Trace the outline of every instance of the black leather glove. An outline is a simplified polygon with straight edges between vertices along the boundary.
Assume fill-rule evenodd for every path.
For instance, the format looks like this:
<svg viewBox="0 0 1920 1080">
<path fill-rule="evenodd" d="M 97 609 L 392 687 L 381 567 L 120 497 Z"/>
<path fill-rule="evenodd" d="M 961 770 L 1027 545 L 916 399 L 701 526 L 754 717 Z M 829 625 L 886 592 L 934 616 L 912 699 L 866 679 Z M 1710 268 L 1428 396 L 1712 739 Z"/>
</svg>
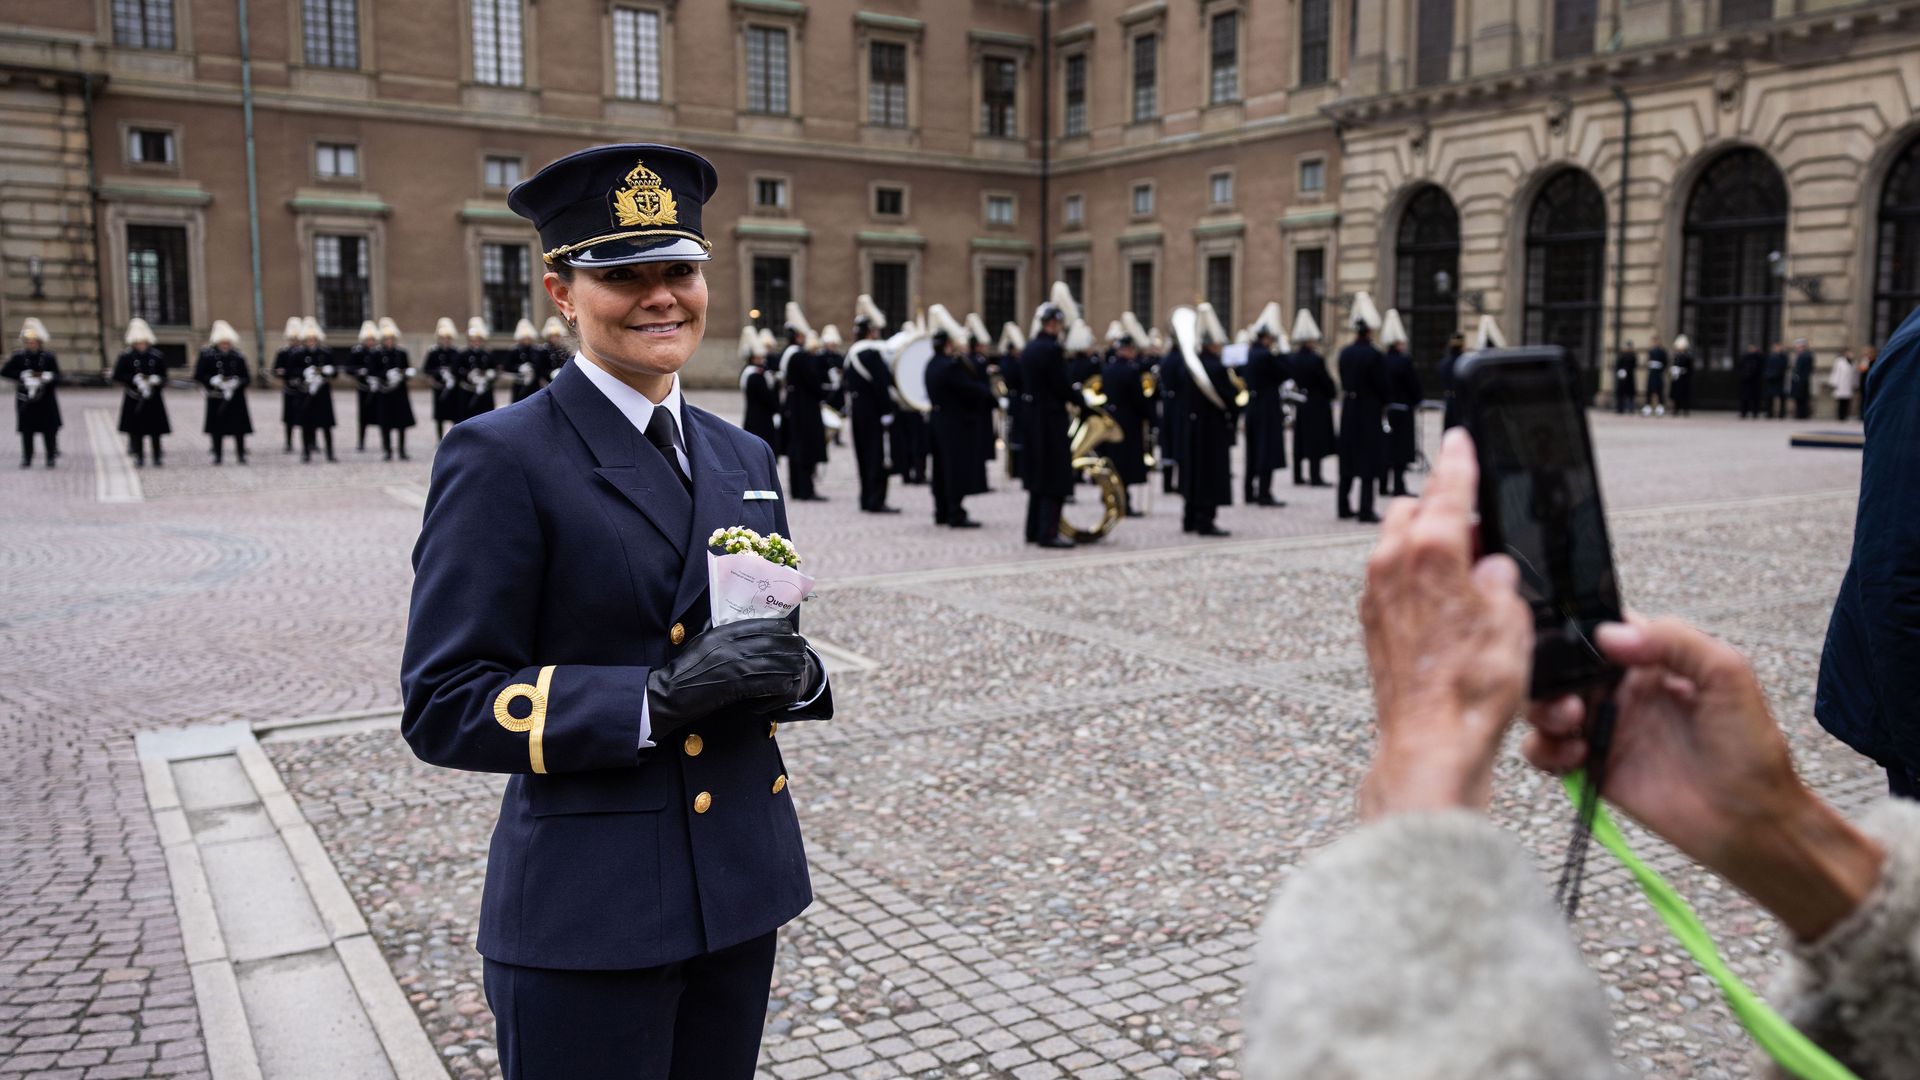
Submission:
<svg viewBox="0 0 1920 1080">
<path fill-rule="evenodd" d="M 655 740 L 731 706 L 741 706 L 756 711 L 804 700 L 801 691 L 816 684 L 817 663 L 805 647 L 805 640 L 783 619 L 750 619 L 708 629 L 689 641 L 683 651 L 669 663 L 650 672 L 647 687 L 650 724 Z"/>
</svg>

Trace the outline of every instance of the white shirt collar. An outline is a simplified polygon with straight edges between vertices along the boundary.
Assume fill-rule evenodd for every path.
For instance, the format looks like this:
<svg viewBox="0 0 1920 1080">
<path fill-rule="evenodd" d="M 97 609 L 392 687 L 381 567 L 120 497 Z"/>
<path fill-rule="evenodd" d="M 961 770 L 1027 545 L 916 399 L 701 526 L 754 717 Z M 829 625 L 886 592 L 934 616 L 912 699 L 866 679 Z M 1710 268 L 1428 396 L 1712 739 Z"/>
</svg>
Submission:
<svg viewBox="0 0 1920 1080">
<path fill-rule="evenodd" d="M 645 434 L 655 405 L 642 394 L 589 360 L 576 353 L 572 361 L 630 422 L 641 434 Z M 681 436 L 683 451 L 685 443 L 681 390 L 676 373 L 669 393 L 660 405 L 668 409 Z"/>
</svg>

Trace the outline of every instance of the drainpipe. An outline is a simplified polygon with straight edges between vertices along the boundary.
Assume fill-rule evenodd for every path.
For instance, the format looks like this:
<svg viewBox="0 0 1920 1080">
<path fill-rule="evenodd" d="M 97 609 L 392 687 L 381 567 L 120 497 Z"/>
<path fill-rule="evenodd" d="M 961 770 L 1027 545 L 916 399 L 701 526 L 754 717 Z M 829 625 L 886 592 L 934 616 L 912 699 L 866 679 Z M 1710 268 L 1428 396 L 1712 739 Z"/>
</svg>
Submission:
<svg viewBox="0 0 1920 1080">
<path fill-rule="evenodd" d="M 1039 223 L 1040 227 L 1040 288 L 1042 297 L 1046 295 L 1051 280 L 1050 253 L 1050 160 L 1051 138 L 1051 61 L 1052 57 L 1051 26 L 1051 0 L 1041 0 L 1041 95 L 1042 99 L 1040 201 Z"/>
<path fill-rule="evenodd" d="M 93 100 L 95 89 L 94 75 L 90 72 L 82 72 L 83 120 L 86 131 L 87 185 L 88 189 L 88 221 L 93 251 L 93 266 L 96 291 L 96 316 L 98 341 L 101 347 L 100 365 L 103 375 L 110 370 L 111 356 L 105 280 L 104 261 L 98 210 L 100 200 L 94 130 Z"/>
<path fill-rule="evenodd" d="M 1614 287 L 1614 323 L 1615 351 L 1619 350 L 1624 342 L 1624 291 L 1625 287 L 1624 262 L 1626 248 L 1629 168 L 1633 137 L 1634 106 L 1626 92 L 1616 83 L 1610 88 L 1623 109 L 1623 135 L 1621 151 L 1619 183 L 1620 189 L 1619 210 L 1616 216 L 1616 241 Z"/>
<path fill-rule="evenodd" d="M 252 311 L 255 334 L 255 370 L 259 371 L 266 366 L 263 295 L 261 277 L 261 250 L 256 151 L 247 0 L 237 0 L 242 83 L 242 91 L 252 294 Z"/>
</svg>

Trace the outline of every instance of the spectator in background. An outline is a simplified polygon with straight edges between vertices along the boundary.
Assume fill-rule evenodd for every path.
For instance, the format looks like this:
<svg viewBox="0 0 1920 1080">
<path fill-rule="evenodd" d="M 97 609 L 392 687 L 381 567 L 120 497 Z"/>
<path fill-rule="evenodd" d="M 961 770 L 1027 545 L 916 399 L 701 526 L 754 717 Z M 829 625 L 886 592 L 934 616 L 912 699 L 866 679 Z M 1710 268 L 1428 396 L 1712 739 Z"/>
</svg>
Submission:
<svg viewBox="0 0 1920 1080">
<path fill-rule="evenodd" d="M 1859 376 L 1849 349 L 1842 349 L 1834 360 L 1828 380 L 1836 405 L 1837 419 L 1842 422 L 1849 420 L 1850 409 Z"/>
</svg>

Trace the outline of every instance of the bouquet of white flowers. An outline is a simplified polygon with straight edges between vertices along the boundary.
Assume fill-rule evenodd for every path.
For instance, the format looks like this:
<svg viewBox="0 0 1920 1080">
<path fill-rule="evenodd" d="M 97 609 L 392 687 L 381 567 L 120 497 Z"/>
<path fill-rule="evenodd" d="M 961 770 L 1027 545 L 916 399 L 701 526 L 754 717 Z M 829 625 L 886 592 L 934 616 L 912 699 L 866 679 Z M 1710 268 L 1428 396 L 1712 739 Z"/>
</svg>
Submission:
<svg viewBox="0 0 1920 1080">
<path fill-rule="evenodd" d="M 752 618 L 783 618 L 794 612 L 813 590 L 815 580 L 799 571 L 800 556 L 790 541 L 776 533 L 762 536 L 752 529 L 737 526 L 716 530 L 708 540 L 711 624 L 717 626 Z"/>
</svg>

